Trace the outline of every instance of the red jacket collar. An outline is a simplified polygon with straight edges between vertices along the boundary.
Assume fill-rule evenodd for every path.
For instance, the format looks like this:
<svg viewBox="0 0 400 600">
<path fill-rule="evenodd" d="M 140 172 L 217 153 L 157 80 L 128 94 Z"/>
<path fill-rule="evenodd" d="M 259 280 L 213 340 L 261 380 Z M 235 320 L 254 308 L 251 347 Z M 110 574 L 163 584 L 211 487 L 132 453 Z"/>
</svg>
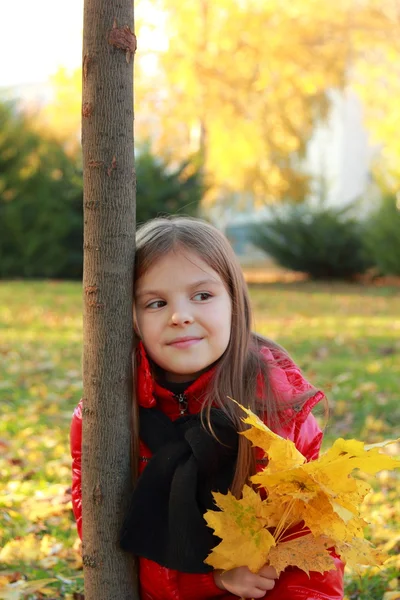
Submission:
<svg viewBox="0 0 400 600">
<path fill-rule="evenodd" d="M 299 425 L 303 423 L 312 409 L 325 395 L 321 392 L 316 390 L 306 402 L 300 402 L 299 407 L 292 406 L 297 396 L 301 398 L 304 393 L 312 390 L 312 387 L 303 376 L 300 370 L 287 355 L 283 354 L 279 349 L 263 347 L 260 355 L 269 363 L 270 369 L 269 374 L 271 387 L 275 390 L 282 411 L 288 411 L 287 417 L 295 416 L 296 423 Z M 154 379 L 149 361 L 143 344 L 140 342 L 136 351 L 137 381 L 137 400 L 140 406 L 151 408 L 158 405 L 163 411 L 169 406 L 167 413 L 179 415 L 173 393 L 159 385 Z M 190 413 L 197 413 L 201 408 L 201 399 L 207 388 L 215 372 L 215 366 L 201 375 L 185 391 Z"/>
<path fill-rule="evenodd" d="M 158 401 L 167 400 L 173 398 L 173 393 L 160 385 L 155 381 L 146 351 L 142 342 L 140 342 L 136 350 L 136 366 L 137 372 L 136 376 L 137 386 L 137 398 L 139 405 L 145 408 L 152 408 L 156 406 Z M 185 394 L 189 402 L 193 399 L 199 398 L 204 394 L 215 371 L 215 366 L 202 374 L 186 389 Z"/>
</svg>

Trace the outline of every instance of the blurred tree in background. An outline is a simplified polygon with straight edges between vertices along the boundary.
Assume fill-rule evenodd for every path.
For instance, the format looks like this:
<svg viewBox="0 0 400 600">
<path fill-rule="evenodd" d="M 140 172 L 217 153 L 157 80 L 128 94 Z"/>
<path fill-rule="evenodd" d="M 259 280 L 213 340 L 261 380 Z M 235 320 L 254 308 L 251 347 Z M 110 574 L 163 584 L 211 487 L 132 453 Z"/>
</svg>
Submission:
<svg viewBox="0 0 400 600">
<path fill-rule="evenodd" d="M 210 192 L 210 199 L 230 191 L 249 192 L 264 202 L 285 198 L 303 200 L 309 189 L 309 176 L 303 169 L 303 158 L 316 122 L 327 116 L 329 105 L 327 90 L 343 86 L 347 60 L 347 48 L 338 43 L 336 31 L 338 20 L 336 11 L 319 2 L 263 2 L 227 0 L 212 3 L 208 0 L 199 0 L 183 5 L 175 0 L 159 0 L 157 5 L 165 16 L 169 42 L 168 47 L 158 53 L 158 69 L 143 74 L 143 85 L 139 77 L 136 96 L 140 105 L 152 107 L 153 119 L 138 125 L 150 131 L 158 153 L 170 147 L 183 154 L 196 147 L 202 152 L 205 170 L 211 175 L 214 185 Z"/>
<path fill-rule="evenodd" d="M 183 6 L 178 0 L 157 0 L 153 3 L 162 12 L 169 43 L 153 53 L 157 56 L 157 69 L 139 71 L 136 92 L 138 106 L 147 108 L 153 116 L 137 122 L 138 132 L 142 126 L 151 132 L 157 153 L 169 148 L 183 154 L 196 147 L 202 152 L 206 171 L 211 175 L 214 184 L 209 193 L 210 200 L 228 191 L 251 192 L 262 203 L 286 199 L 302 201 L 310 190 L 310 177 L 306 170 L 304 158 L 314 128 L 328 116 L 330 103 L 329 90 L 346 87 L 358 65 L 369 61 L 370 48 L 391 47 L 396 36 L 397 22 L 386 10 L 386 0 L 378 6 L 376 2 L 347 0 L 330 3 L 319 0 L 292 0 L 289 4 L 276 0 L 245 0 L 241 3 L 234 0 L 196 0 Z"/>
<path fill-rule="evenodd" d="M 376 27 L 371 30 L 371 40 L 369 44 L 364 43 L 359 59 L 355 63 L 352 74 L 352 86 L 362 101 L 365 115 L 365 121 L 372 141 L 379 149 L 378 155 L 373 166 L 373 171 L 381 189 L 385 191 L 386 195 L 398 193 L 400 185 L 400 139 L 398 133 L 398 124 L 400 120 L 400 106 L 397 100 L 400 94 L 400 79 L 399 75 L 400 53 L 400 39 L 398 33 L 400 25 L 400 6 L 398 0 L 382 0 L 379 4 L 375 2 L 376 12 L 383 12 L 392 27 L 388 27 L 379 32 Z"/>
<path fill-rule="evenodd" d="M 250 193 L 261 203 L 288 199 L 300 202 L 308 195 L 311 183 L 304 159 L 309 141 L 315 129 L 329 114 L 331 90 L 354 84 L 373 115 L 386 113 L 386 120 L 375 119 L 376 139 L 385 141 L 397 139 L 390 122 L 387 109 L 388 99 L 380 85 L 380 78 L 390 81 L 395 93 L 398 85 L 397 68 L 400 56 L 397 34 L 399 19 L 395 0 L 382 0 L 379 4 L 372 0 L 340 0 L 330 3 L 319 0 L 292 0 L 289 4 L 276 0 L 217 0 L 196 0 L 183 4 L 177 0 L 153 0 L 150 11 L 147 1 L 139 0 L 137 4 L 137 33 L 139 44 L 135 73 L 136 135 L 139 140 L 151 139 L 153 153 L 180 161 L 199 151 L 204 169 L 212 183 L 207 192 L 208 201 L 232 193 Z M 80 118 L 79 107 L 74 104 L 80 93 L 81 75 L 79 71 L 69 74 L 61 68 L 53 80 L 55 99 L 43 115 L 49 127 L 60 133 L 73 132 L 73 120 L 78 131 Z M 153 47 L 144 48 L 149 37 Z"/>
<path fill-rule="evenodd" d="M 53 100 L 42 109 L 39 120 L 45 132 L 49 133 L 61 142 L 70 154 L 73 154 L 79 150 L 80 146 L 81 124 L 82 82 L 82 73 L 80 68 L 72 72 L 67 71 L 64 67 L 60 67 L 56 73 L 50 79 L 51 86 L 53 91 Z"/>
</svg>

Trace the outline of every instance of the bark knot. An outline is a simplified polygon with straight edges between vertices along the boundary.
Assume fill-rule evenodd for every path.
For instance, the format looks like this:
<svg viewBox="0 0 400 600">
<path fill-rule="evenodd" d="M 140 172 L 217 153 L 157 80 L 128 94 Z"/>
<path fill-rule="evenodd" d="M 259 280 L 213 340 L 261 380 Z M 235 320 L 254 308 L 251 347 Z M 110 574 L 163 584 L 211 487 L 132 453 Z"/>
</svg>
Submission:
<svg viewBox="0 0 400 600">
<path fill-rule="evenodd" d="M 85 118 L 89 118 L 93 113 L 93 105 L 89 102 L 84 102 L 82 106 L 82 116 Z"/>
<path fill-rule="evenodd" d="M 100 202 L 99 201 L 91 200 L 87 200 L 84 204 L 85 208 L 86 208 L 89 210 L 94 210 L 99 208 L 100 204 Z M 84 249 L 86 247 L 88 247 L 84 245 Z"/>
<path fill-rule="evenodd" d="M 84 566 L 86 567 L 95 568 L 97 567 L 97 562 L 96 557 L 92 555 L 84 554 L 82 557 L 82 561 Z"/>
<path fill-rule="evenodd" d="M 88 73 L 89 66 L 92 61 L 92 59 L 88 56 L 90 55 L 85 55 L 83 61 L 83 79 L 86 81 Z"/>
<path fill-rule="evenodd" d="M 89 160 L 88 165 L 91 168 L 96 168 L 101 167 L 105 164 L 104 163 L 103 161 L 98 161 L 91 159 L 93 160 Z"/>
<path fill-rule="evenodd" d="M 126 60 L 129 64 L 131 56 L 133 56 L 136 50 L 137 46 L 137 42 L 135 34 L 131 30 L 128 25 L 118 29 L 117 23 L 115 19 L 111 30 L 109 34 L 108 40 L 109 44 L 117 48 L 125 51 L 126 55 Z"/>
<path fill-rule="evenodd" d="M 86 286 L 85 288 L 85 292 L 87 295 L 95 293 L 99 290 L 98 289 L 97 285 L 92 285 L 94 286 Z"/>
<path fill-rule="evenodd" d="M 88 305 L 89 306 L 96 309 L 100 309 L 104 308 L 104 304 L 102 303 L 100 303 L 94 300 L 89 300 Z"/>
<path fill-rule="evenodd" d="M 115 155 L 114 155 L 110 166 L 107 171 L 108 176 L 110 177 L 112 173 L 112 171 L 117 169 L 117 163 Z"/>
<path fill-rule="evenodd" d="M 99 483 L 94 487 L 93 494 L 93 500 L 96 505 L 98 505 L 102 504 L 103 498 L 102 490 L 100 485 Z"/>
</svg>

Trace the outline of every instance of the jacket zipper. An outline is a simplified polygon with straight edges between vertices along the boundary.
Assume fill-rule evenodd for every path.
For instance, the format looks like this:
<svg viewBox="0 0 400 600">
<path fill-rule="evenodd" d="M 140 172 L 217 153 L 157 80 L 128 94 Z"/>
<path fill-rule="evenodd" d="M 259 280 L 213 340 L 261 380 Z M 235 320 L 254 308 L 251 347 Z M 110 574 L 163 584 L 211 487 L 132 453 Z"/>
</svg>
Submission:
<svg viewBox="0 0 400 600">
<path fill-rule="evenodd" d="M 175 395 L 175 396 L 179 404 L 179 406 L 180 414 L 183 415 L 187 414 L 188 402 L 186 397 L 184 393 L 180 394 Z"/>
</svg>

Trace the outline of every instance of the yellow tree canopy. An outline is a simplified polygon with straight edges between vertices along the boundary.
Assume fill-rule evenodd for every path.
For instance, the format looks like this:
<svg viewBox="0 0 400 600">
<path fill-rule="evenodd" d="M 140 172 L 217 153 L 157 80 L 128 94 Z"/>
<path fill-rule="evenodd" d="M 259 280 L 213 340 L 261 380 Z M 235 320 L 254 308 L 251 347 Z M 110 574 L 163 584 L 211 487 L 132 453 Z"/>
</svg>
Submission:
<svg viewBox="0 0 400 600">
<path fill-rule="evenodd" d="M 315 125 L 326 116 L 329 106 L 328 89 L 343 87 L 357 69 L 361 74 L 363 65 L 369 65 L 371 48 L 388 53 L 388 60 L 394 62 L 393 43 L 396 20 L 390 9 L 394 0 L 370 1 L 338 0 L 332 4 L 321 0 L 293 0 L 287 3 L 276 0 L 195 0 L 183 3 L 179 0 L 155 0 L 150 4 L 145 0 L 139 0 L 137 28 L 138 48 L 135 63 L 136 138 L 152 138 L 155 151 L 179 160 L 196 150 L 201 150 L 205 170 L 212 184 L 209 199 L 228 192 L 248 192 L 267 201 L 288 198 L 295 200 L 303 199 L 309 187 L 309 176 L 304 170 L 304 154 Z M 80 73 L 69 77 L 61 70 L 54 81 L 57 92 L 52 114 L 48 117 L 60 133 L 74 127 L 65 119 L 68 113 L 79 129 Z M 361 81 L 365 89 L 371 89 L 371 80 L 378 84 L 376 76 Z"/>
<path fill-rule="evenodd" d="M 41 126 L 47 128 L 55 137 L 64 142 L 69 150 L 75 152 L 80 142 L 80 136 L 82 85 L 82 74 L 80 69 L 70 72 L 61 66 L 51 80 L 54 96 L 51 102 L 43 109 L 40 120 Z"/>
<path fill-rule="evenodd" d="M 327 90 L 343 86 L 350 75 L 353 61 L 364 56 L 371 44 L 385 44 L 390 38 L 395 25 L 385 7 L 385 2 L 374 3 L 346 0 L 330 3 L 319 0 L 294 0 L 288 4 L 276 0 L 219 0 L 215 2 L 200 0 L 182 4 L 176 0 L 159 0 L 158 6 L 165 16 L 168 48 L 159 53 L 159 67 L 162 78 L 155 74 L 154 84 L 162 86 L 157 101 L 157 115 L 162 124 L 156 135 L 158 150 L 173 149 L 176 153 L 185 152 L 196 143 L 204 153 L 205 167 L 214 184 L 214 192 L 222 190 L 249 191 L 265 200 L 285 198 L 303 199 L 309 182 L 302 158 L 316 122 L 324 118 L 328 110 Z"/>
<path fill-rule="evenodd" d="M 354 86 L 362 99 L 365 109 L 365 118 L 368 129 L 371 135 L 371 142 L 379 146 L 378 157 L 374 166 L 376 175 L 381 187 L 391 192 L 398 192 L 400 179 L 400 141 L 398 133 L 398 125 L 400 121 L 400 108 L 398 100 L 400 93 L 400 79 L 399 75 L 400 55 L 400 40 L 396 43 L 382 48 L 372 48 L 366 54 L 364 60 L 358 62 L 356 70 Z M 400 28 L 400 17 L 398 25 Z"/>
</svg>

